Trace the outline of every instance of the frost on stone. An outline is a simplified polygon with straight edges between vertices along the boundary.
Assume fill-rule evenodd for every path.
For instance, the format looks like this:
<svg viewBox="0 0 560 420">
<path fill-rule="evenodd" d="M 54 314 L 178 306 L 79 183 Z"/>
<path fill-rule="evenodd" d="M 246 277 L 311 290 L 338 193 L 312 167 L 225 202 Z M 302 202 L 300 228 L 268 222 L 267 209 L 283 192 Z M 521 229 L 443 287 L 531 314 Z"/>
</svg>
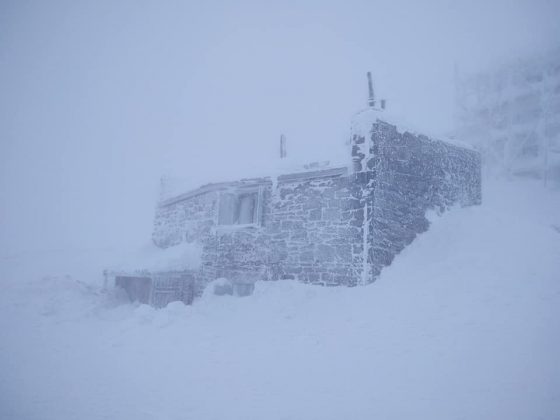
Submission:
<svg viewBox="0 0 560 420">
<path fill-rule="evenodd" d="M 440 212 L 454 205 L 472 205 L 481 203 L 480 156 L 474 150 L 408 132 L 398 132 L 397 127 L 381 120 L 387 116 L 373 109 L 358 114 L 353 122 L 350 157 L 353 165 L 317 165 L 286 173 L 207 185 L 161 202 L 157 209 L 153 237 L 157 246 L 166 247 L 182 241 L 199 244 L 202 250 L 200 268 L 197 274 L 201 288 L 218 278 L 225 278 L 231 282 L 231 294 L 245 294 L 257 280 L 297 280 L 311 284 L 352 286 L 371 283 L 402 249 L 430 225 L 425 213 L 433 209 Z"/>
</svg>

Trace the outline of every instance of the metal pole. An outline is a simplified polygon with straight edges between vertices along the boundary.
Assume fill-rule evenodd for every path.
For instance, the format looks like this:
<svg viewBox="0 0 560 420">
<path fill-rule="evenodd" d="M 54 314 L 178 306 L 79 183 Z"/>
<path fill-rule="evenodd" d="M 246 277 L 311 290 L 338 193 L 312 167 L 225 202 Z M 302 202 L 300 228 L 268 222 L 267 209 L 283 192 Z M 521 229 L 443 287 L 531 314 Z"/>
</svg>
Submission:
<svg viewBox="0 0 560 420">
<path fill-rule="evenodd" d="M 367 72 L 368 84 L 368 90 L 369 94 L 368 101 L 368 105 L 371 107 L 375 107 L 375 99 L 373 85 L 372 79 L 371 72 Z"/>
</svg>

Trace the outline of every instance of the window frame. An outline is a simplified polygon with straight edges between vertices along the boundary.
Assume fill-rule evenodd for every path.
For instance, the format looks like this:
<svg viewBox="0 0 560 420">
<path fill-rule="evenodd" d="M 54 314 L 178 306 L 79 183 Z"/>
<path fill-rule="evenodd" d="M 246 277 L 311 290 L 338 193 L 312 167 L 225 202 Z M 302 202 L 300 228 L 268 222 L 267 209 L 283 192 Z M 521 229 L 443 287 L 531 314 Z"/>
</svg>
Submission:
<svg viewBox="0 0 560 420">
<path fill-rule="evenodd" d="M 263 204 L 263 194 L 264 190 L 262 186 L 249 186 L 247 187 L 240 187 L 223 190 L 219 192 L 217 200 L 216 223 L 216 227 L 223 230 L 232 229 L 238 229 L 262 226 Z M 240 205 L 240 196 L 255 194 L 256 200 L 254 214 L 254 222 L 241 224 L 239 223 L 226 224 L 220 223 L 221 216 L 222 202 L 226 194 L 235 196 L 236 207 Z"/>
</svg>

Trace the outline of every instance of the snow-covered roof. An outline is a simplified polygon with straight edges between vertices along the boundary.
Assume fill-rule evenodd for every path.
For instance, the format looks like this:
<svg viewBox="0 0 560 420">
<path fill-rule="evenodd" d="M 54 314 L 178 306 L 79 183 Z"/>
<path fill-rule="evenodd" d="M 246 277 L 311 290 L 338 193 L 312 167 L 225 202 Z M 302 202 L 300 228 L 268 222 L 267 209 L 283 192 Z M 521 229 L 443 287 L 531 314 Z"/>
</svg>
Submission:
<svg viewBox="0 0 560 420">
<path fill-rule="evenodd" d="M 282 165 L 279 167 L 284 168 L 283 172 L 277 168 L 270 171 L 269 175 L 261 177 L 249 178 L 243 178 L 235 181 L 214 183 L 207 184 L 195 189 L 181 190 L 181 179 L 164 179 L 162 187 L 163 189 L 160 199 L 160 205 L 166 206 L 202 194 L 209 192 L 223 190 L 234 187 L 287 182 L 301 180 L 344 175 L 348 173 L 348 165 L 334 165 L 329 161 L 323 161 L 300 165 Z"/>
<path fill-rule="evenodd" d="M 381 110 L 373 108 L 367 108 L 355 114 L 352 120 L 352 134 L 358 134 L 367 135 L 370 131 L 373 124 L 377 122 L 382 122 L 396 126 L 398 131 L 402 133 L 407 132 L 417 136 L 424 136 L 432 140 L 441 141 L 455 146 L 473 150 L 473 146 L 454 137 L 449 135 L 445 136 L 421 129 L 417 127 L 409 121 L 402 115 L 390 110 Z"/>
<path fill-rule="evenodd" d="M 163 177 L 160 194 L 160 205 L 169 205 L 207 192 L 223 190 L 235 186 L 264 184 L 269 183 L 287 182 L 306 179 L 343 175 L 349 172 L 351 165 L 350 149 L 347 155 L 334 160 L 309 163 L 305 163 L 292 158 L 281 159 L 273 163 L 269 162 L 262 162 L 262 167 L 252 167 L 249 173 L 240 172 L 237 181 L 209 183 L 194 189 L 191 180 L 187 178 Z M 351 125 L 351 135 L 357 134 L 367 136 L 371 131 L 373 124 L 380 122 L 395 125 L 400 132 L 408 132 L 415 135 L 422 135 L 435 141 L 440 141 L 463 148 L 472 149 L 471 145 L 457 140 L 451 137 L 442 139 L 414 129 L 402 116 L 390 111 L 376 108 L 367 108 L 354 115 Z"/>
</svg>

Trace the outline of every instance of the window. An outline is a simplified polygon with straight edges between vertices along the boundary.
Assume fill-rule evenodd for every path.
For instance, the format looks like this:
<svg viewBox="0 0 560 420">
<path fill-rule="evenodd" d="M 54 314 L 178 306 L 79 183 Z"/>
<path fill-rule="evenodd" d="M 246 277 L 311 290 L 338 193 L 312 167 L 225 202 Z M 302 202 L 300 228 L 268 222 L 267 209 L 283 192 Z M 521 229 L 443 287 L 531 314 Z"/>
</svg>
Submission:
<svg viewBox="0 0 560 420">
<path fill-rule="evenodd" d="M 218 225 L 258 225 L 260 217 L 261 195 L 261 190 L 241 190 L 234 192 L 225 192 L 220 194 L 219 204 Z"/>
</svg>

